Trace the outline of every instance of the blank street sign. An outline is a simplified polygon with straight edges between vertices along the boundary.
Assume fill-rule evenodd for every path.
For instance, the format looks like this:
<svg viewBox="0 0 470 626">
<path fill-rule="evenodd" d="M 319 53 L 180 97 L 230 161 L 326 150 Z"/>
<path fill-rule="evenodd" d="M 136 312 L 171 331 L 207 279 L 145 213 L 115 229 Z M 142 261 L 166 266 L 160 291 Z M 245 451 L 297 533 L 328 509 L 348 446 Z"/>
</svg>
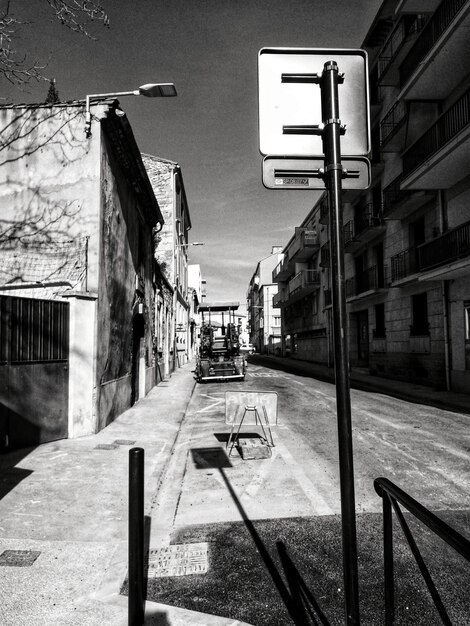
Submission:
<svg viewBox="0 0 470 626">
<path fill-rule="evenodd" d="M 259 137 L 261 154 L 272 156 L 296 156 L 313 157 L 324 153 L 321 132 L 322 118 L 320 86 L 314 75 L 321 76 L 325 62 L 334 61 L 338 64 L 339 74 L 344 74 L 344 81 L 338 87 L 339 108 L 341 124 L 346 126 L 346 131 L 341 137 L 341 154 L 351 156 L 366 156 L 370 150 L 370 131 L 367 54 L 364 50 L 349 49 L 279 48 L 262 48 L 259 53 L 258 62 L 259 94 Z"/>
<path fill-rule="evenodd" d="M 263 159 L 262 183 L 267 189 L 287 189 L 326 190 L 326 185 L 322 173 L 324 166 L 324 157 L 307 159 L 300 157 L 274 157 L 268 156 Z M 342 180 L 342 190 L 361 189 L 366 189 L 370 186 L 371 172 L 370 161 L 364 157 L 342 157 L 341 160 L 345 176 Z"/>
</svg>

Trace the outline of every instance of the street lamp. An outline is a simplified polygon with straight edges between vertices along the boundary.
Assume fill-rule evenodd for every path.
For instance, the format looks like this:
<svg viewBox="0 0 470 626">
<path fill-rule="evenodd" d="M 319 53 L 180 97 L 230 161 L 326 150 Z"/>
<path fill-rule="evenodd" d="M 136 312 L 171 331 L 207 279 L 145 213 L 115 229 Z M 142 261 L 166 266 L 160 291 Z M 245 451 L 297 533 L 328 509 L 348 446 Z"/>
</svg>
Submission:
<svg viewBox="0 0 470 626">
<path fill-rule="evenodd" d="M 146 84 L 141 86 L 137 89 L 129 91 L 97 94 L 91 94 L 86 96 L 86 104 L 85 131 L 86 137 L 91 137 L 91 123 L 90 100 L 101 100 L 113 97 L 130 96 L 128 95 L 137 96 L 142 95 L 148 97 L 173 97 L 177 95 L 176 89 L 174 83 L 158 83 L 154 84 Z"/>
</svg>

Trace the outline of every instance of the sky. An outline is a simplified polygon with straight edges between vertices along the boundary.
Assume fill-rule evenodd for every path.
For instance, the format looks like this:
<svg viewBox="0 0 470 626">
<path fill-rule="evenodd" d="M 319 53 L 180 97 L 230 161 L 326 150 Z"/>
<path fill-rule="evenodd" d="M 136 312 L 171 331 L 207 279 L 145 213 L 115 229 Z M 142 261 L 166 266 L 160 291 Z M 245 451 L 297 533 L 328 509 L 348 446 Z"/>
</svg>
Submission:
<svg viewBox="0 0 470 626">
<path fill-rule="evenodd" d="M 265 190 L 261 181 L 262 164 L 258 136 L 258 52 L 264 47 L 327 48 L 359 48 L 380 5 L 382 0 L 338 0 L 329 2 L 310 0 L 107 0 L 100 2 L 109 15 L 110 29 L 96 23 L 90 28 L 93 39 L 71 32 L 59 24 L 43 0 L 31 2 L 11 0 L 11 10 L 25 21 L 15 42 L 16 48 L 44 65 L 44 75 L 55 79 L 61 101 L 81 99 L 90 94 L 126 91 L 150 82 L 174 82 L 178 93 L 176 98 L 125 97 L 120 101 L 131 125 L 141 152 L 176 161 L 181 167 L 192 224 L 189 242 L 203 242 L 204 246 L 189 247 L 189 262 L 200 264 L 203 277 L 207 283 L 207 300 L 239 301 L 243 308 L 249 283 L 259 261 L 269 255 L 274 244 L 284 246 L 317 200 L 319 191 Z M 21 90 L 2 81 L 0 102 L 27 103 L 44 102 L 48 89 L 48 82 L 30 84 Z"/>
</svg>

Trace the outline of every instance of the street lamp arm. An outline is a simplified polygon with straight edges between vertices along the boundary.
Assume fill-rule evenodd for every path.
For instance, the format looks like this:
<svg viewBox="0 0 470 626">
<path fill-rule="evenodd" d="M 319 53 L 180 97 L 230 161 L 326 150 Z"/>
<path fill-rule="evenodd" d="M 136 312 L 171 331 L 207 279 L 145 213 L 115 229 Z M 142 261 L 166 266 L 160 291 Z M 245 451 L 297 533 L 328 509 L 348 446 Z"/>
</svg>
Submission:
<svg viewBox="0 0 470 626">
<path fill-rule="evenodd" d="M 85 107 L 85 131 L 86 137 L 91 137 L 91 118 L 90 103 L 92 99 L 97 100 L 101 100 L 109 98 L 114 98 L 126 96 L 138 96 L 142 95 L 146 97 L 173 97 L 177 95 L 176 89 L 173 83 L 151 83 L 140 86 L 138 89 L 128 91 L 94 94 L 90 94 L 86 96 Z"/>
</svg>

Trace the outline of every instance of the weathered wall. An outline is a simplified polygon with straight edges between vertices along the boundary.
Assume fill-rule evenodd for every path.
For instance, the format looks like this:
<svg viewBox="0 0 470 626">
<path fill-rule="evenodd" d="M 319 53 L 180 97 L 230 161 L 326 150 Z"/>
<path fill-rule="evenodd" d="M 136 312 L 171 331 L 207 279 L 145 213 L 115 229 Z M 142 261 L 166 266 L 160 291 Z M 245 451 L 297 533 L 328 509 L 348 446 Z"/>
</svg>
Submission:
<svg viewBox="0 0 470 626">
<path fill-rule="evenodd" d="M 123 175 L 107 140 L 103 136 L 103 148 L 101 156 L 102 183 L 101 188 L 102 223 L 102 245 L 100 260 L 102 270 L 100 279 L 97 324 L 96 400 L 98 423 L 98 429 L 102 428 L 128 407 L 139 397 L 144 395 L 147 387 L 145 366 L 153 366 L 153 322 L 154 300 L 152 281 L 152 231 L 142 218 L 133 190 Z"/>
<path fill-rule="evenodd" d="M 88 237 L 88 265 L 87 288 L 92 291 L 97 289 L 98 274 L 99 200 L 99 134 L 87 139 L 84 132 L 84 107 L 53 106 L 40 108 L 0 109 L 0 127 L 2 131 L 2 145 L 0 153 L 0 239 L 2 246 L 14 244 L 20 236 L 26 241 L 36 240 L 61 242 L 80 237 Z"/>
</svg>

